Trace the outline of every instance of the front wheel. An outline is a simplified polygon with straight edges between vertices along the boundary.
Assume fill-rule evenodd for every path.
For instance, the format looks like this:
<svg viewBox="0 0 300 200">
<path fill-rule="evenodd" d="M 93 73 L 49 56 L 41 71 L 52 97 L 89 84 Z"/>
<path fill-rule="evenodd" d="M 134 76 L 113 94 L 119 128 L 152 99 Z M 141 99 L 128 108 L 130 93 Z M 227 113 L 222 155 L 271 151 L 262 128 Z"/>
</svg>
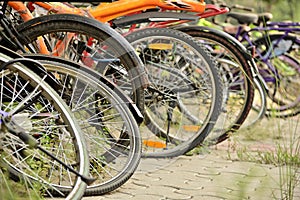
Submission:
<svg viewBox="0 0 300 200">
<path fill-rule="evenodd" d="M 51 199 L 55 194 L 68 199 L 78 199 L 82 197 L 86 188 L 86 184 L 74 173 L 69 168 L 73 169 L 82 175 L 88 176 L 89 170 L 88 154 L 81 128 L 78 126 L 77 121 L 71 111 L 56 92 L 47 83 L 50 74 L 44 73 L 39 73 L 39 76 L 27 67 L 37 68 L 38 67 L 27 60 L 25 66 L 18 63 L 9 65 L 0 72 L 1 91 L 0 96 L 0 109 L 2 117 L 9 116 L 4 126 L 3 117 L 0 122 L 1 128 L 1 139 L 0 143 L 1 157 L 0 165 L 5 167 L 10 173 L 10 177 L 24 186 L 27 186 L 24 191 L 28 192 L 28 199 L 32 195 L 46 195 Z M 12 58 L 0 53 L 1 64 L 14 60 Z M 2 128 L 8 124 L 12 125 L 16 124 L 18 126 L 11 126 L 12 132 Z M 17 137 L 16 133 L 23 132 L 29 136 Z M 53 155 L 53 158 L 46 153 L 42 149 Z M 1 47 L 1 52 L 8 51 Z M 33 141 L 38 142 L 37 146 L 35 146 Z M 54 159 L 60 159 L 61 163 Z M 9 54 L 15 54 L 10 51 Z"/>
<path fill-rule="evenodd" d="M 126 182 L 134 173 L 139 163 L 141 155 L 141 148 L 142 148 L 139 128 L 124 99 L 121 99 L 120 89 L 115 86 L 114 90 L 108 86 L 103 79 L 101 82 L 101 75 L 94 75 L 94 71 L 77 64 L 69 61 L 59 62 L 62 59 L 39 55 L 30 55 L 31 58 L 35 58 L 42 63 L 46 70 L 57 78 L 57 83 L 59 90 L 57 91 L 71 109 L 78 121 L 83 132 L 89 153 L 90 167 L 90 176 L 97 179 L 93 183 L 86 188 L 85 195 L 97 195 L 106 193 L 115 190 Z"/>
</svg>

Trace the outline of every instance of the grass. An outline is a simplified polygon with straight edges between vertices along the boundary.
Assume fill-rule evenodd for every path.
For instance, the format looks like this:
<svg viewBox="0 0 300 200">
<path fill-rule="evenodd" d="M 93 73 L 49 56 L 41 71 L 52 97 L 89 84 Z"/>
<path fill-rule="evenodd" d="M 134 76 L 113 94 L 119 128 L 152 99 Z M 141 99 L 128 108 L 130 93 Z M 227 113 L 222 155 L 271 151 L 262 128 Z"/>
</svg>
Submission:
<svg viewBox="0 0 300 200">
<path fill-rule="evenodd" d="M 242 129 L 237 132 L 225 142 L 223 144 L 217 145 L 216 149 L 221 149 L 221 147 L 227 151 L 226 156 L 228 160 L 236 161 L 251 162 L 269 165 L 270 167 L 278 169 L 279 178 L 275 180 L 280 189 L 280 194 L 274 194 L 274 198 L 277 198 L 290 200 L 294 199 L 295 188 L 300 186 L 300 139 L 299 128 L 300 116 L 296 116 L 288 119 L 278 119 L 276 118 L 264 119 L 259 123 L 248 129 Z M 206 153 L 213 150 L 206 147 L 202 148 L 199 147 L 189 152 L 188 155 L 196 155 Z M 246 189 L 241 187 L 249 187 L 246 185 L 240 185 L 241 194 L 245 198 L 243 191 Z"/>
<path fill-rule="evenodd" d="M 27 181 L 25 181 L 15 182 L 10 179 L 8 174 L 5 169 L 1 168 L 0 169 L 0 189 L 1 199 L 8 200 L 23 200 L 21 199 L 36 200 L 41 199 L 41 197 L 39 192 L 34 190 L 29 186 Z M 36 185 L 35 187 L 37 188 L 41 188 L 41 186 Z"/>
<path fill-rule="evenodd" d="M 280 199 L 286 199 L 290 200 L 294 199 L 294 190 L 300 183 L 300 177 L 299 173 L 300 163 L 300 144 L 299 125 L 300 116 L 297 116 L 290 119 L 282 120 L 284 119 L 275 119 L 263 120 L 263 124 L 258 125 L 252 129 L 246 130 L 240 130 L 237 134 L 242 137 L 235 137 L 231 142 L 235 149 L 237 160 L 272 165 L 278 168 L 279 180 L 278 180 L 281 192 Z M 261 144 L 262 147 L 266 144 L 267 148 L 259 148 L 259 146 L 251 147 L 250 143 L 255 144 Z M 232 158 L 231 152 L 228 157 Z"/>
</svg>

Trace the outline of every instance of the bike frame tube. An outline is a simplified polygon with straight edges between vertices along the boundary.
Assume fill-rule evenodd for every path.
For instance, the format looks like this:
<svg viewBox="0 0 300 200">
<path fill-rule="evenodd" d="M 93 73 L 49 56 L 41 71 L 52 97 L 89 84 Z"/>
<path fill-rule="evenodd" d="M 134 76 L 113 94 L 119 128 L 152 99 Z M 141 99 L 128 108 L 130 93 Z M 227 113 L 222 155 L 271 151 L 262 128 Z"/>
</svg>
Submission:
<svg viewBox="0 0 300 200">
<path fill-rule="evenodd" d="M 56 13 L 68 13 L 84 15 L 89 15 L 102 22 L 107 22 L 113 19 L 130 14 L 141 11 L 155 8 L 159 7 L 163 9 L 170 10 L 180 10 L 198 13 L 203 13 L 205 10 L 205 4 L 204 0 L 197 1 L 193 0 L 139 0 L 121 0 L 110 3 L 100 3 L 97 7 L 88 9 L 84 11 L 81 9 L 68 5 L 61 3 L 56 3 L 35 2 L 33 3 L 49 11 Z M 23 11 L 28 10 L 22 2 L 18 2 L 10 1 L 8 5 L 17 10 Z M 29 20 L 31 16 L 25 16 L 31 12 L 25 11 L 24 16 L 20 16 L 25 20 Z M 21 7 L 22 9 L 18 8 Z"/>
<path fill-rule="evenodd" d="M 291 27 L 290 25 L 286 25 L 286 27 L 284 24 L 278 25 L 278 27 L 276 27 L 277 25 L 275 24 L 271 26 L 261 27 L 257 27 L 253 28 L 250 30 L 251 32 L 256 31 L 281 31 L 281 32 L 283 31 L 287 33 L 295 32 L 299 32 L 300 31 L 300 27 L 296 27 L 296 26 Z"/>
<path fill-rule="evenodd" d="M 300 22 L 267 22 L 266 25 L 268 27 L 275 27 L 273 28 L 280 27 L 288 27 L 292 28 L 296 27 L 294 28 L 300 28 L 296 26 L 300 26 Z"/>
<path fill-rule="evenodd" d="M 93 17 L 100 21 L 105 22 L 115 19 L 119 17 L 134 13 L 136 12 L 159 7 L 163 9 L 172 10 L 182 10 L 192 12 L 200 13 L 204 12 L 205 8 L 205 4 L 204 0 L 197 1 L 191 0 L 153 0 L 121 0 L 110 3 L 104 3 L 100 4 L 95 8 L 90 9 L 89 12 Z"/>
</svg>

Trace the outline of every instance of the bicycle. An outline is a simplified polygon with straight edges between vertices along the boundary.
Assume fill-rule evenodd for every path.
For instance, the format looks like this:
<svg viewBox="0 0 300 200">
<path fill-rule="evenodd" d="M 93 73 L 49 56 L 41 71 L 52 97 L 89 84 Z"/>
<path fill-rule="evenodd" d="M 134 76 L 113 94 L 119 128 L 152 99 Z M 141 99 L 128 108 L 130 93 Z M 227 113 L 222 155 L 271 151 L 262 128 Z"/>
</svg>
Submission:
<svg viewBox="0 0 300 200">
<path fill-rule="evenodd" d="M 265 88 L 267 94 L 268 100 L 266 111 L 266 116 L 283 117 L 287 117 L 299 114 L 299 95 L 296 88 L 298 88 L 297 81 L 299 78 L 299 70 L 298 53 L 299 40 L 295 34 L 300 31 L 298 22 L 270 22 L 273 16 L 269 13 L 263 13 L 261 14 L 232 12 L 227 15 L 226 21 L 230 23 L 230 19 L 235 19 L 238 23 L 237 25 L 223 26 L 214 19 L 213 23 L 222 27 L 224 31 L 226 31 L 242 42 L 247 48 L 254 50 L 253 54 L 259 68 L 260 73 L 266 83 Z M 253 9 L 241 6 L 237 6 L 237 8 L 248 11 Z M 249 27 L 250 23 L 256 26 L 254 27 Z"/>
<path fill-rule="evenodd" d="M 147 85 L 147 79 L 143 65 L 128 42 L 115 31 L 107 26 L 92 19 L 88 19 L 84 17 L 77 17 L 80 15 L 61 15 L 58 18 L 53 16 L 45 16 L 41 18 L 42 24 L 36 26 L 36 21 L 30 12 L 22 2 L 10 2 L 9 0 L 8 5 L 20 12 L 15 16 L 12 12 L 11 16 L 14 23 L 18 24 L 20 20 L 19 15 L 26 21 L 31 18 L 29 22 L 18 25 L 18 30 L 14 30 L 14 34 L 19 35 L 19 39 L 22 44 L 11 46 L 17 49 L 23 49 L 23 52 L 39 52 L 48 55 L 53 55 L 63 57 L 83 64 L 98 71 L 111 79 L 116 84 L 125 90 L 126 94 L 130 95 L 142 113 L 144 108 L 144 89 Z M 34 28 L 39 32 L 27 33 Z M 47 39 L 42 39 L 42 36 L 48 34 Z M 69 44 L 70 41 L 79 43 L 77 44 Z M 22 46 L 25 44 L 27 49 Z M 53 42 L 50 45 L 49 41 Z M 30 42 L 34 44 L 29 45 Z M 25 34 L 23 38 L 22 34 Z"/>
</svg>

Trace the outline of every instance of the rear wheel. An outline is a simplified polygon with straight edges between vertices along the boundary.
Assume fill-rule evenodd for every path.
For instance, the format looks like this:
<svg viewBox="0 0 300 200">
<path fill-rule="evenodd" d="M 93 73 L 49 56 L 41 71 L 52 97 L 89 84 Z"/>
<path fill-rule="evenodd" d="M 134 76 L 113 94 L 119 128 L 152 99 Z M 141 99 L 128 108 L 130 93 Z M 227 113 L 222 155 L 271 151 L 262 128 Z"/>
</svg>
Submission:
<svg viewBox="0 0 300 200">
<path fill-rule="evenodd" d="M 147 74 L 150 81 L 150 86 L 146 89 L 145 100 L 146 104 L 145 113 L 145 126 L 152 132 L 143 131 L 143 155 L 146 157 L 173 157 L 185 153 L 203 142 L 211 131 L 219 115 L 222 101 L 222 88 L 220 75 L 211 57 L 196 40 L 186 34 L 176 30 L 170 29 L 154 29 L 150 28 L 133 32 L 126 37 L 142 60 L 146 67 Z"/>
<path fill-rule="evenodd" d="M 182 31 L 194 37 L 208 49 L 209 49 L 217 63 L 222 77 L 224 89 L 222 111 L 214 129 L 207 139 L 206 141 L 210 144 L 215 144 L 223 141 L 240 128 L 247 118 L 252 106 L 254 95 L 254 89 L 255 85 L 250 65 L 244 55 L 246 52 L 242 52 L 233 41 L 223 35 L 205 30 L 195 29 L 197 30 L 190 30 L 193 28 L 183 28 Z M 256 117 L 251 123 L 249 118 L 247 122 L 249 124 L 253 124 L 258 119 Z M 257 117 L 260 118 L 264 113 Z"/>
<path fill-rule="evenodd" d="M 26 46 L 28 51 L 46 53 L 50 55 L 59 56 L 83 64 L 88 67 L 92 68 L 104 75 L 121 88 L 126 94 L 130 95 L 142 113 L 144 108 L 144 88 L 147 81 L 141 62 L 128 42 L 124 38 L 111 28 L 95 20 L 76 15 L 66 14 L 60 14 L 58 15 L 50 15 L 39 17 L 18 25 L 17 29 L 21 37 L 20 41 Z M 41 41 L 45 43 L 47 51 L 41 51 Z"/>
<path fill-rule="evenodd" d="M 267 106 L 267 115 L 275 117 L 286 117 L 295 115 L 299 113 L 300 108 L 299 104 L 300 100 L 300 95 L 299 91 L 300 83 L 300 66 L 299 57 L 300 59 L 299 48 L 300 44 L 295 36 L 279 34 L 275 34 L 273 35 L 268 35 L 258 39 L 254 43 L 258 51 L 262 54 L 262 58 L 268 56 L 267 64 L 261 61 L 261 57 L 257 57 L 258 67 L 269 88 L 268 95 L 269 96 Z"/>
</svg>

